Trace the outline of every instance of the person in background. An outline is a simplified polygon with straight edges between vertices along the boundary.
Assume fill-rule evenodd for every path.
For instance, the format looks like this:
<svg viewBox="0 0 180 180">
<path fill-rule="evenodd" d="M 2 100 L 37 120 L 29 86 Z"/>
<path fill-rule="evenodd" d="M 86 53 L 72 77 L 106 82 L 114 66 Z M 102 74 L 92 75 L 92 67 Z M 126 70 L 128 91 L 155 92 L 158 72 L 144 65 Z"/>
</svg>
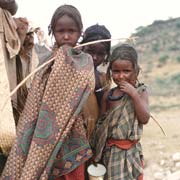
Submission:
<svg viewBox="0 0 180 180">
<path fill-rule="evenodd" d="M 37 41 L 34 45 L 35 50 L 38 56 L 39 61 L 39 65 L 43 64 L 44 63 L 43 61 L 48 58 L 51 54 L 52 49 L 50 48 L 52 48 L 49 43 L 46 36 L 45 32 L 39 27 L 38 27 L 34 29 L 35 35 L 36 33 Z"/>
<path fill-rule="evenodd" d="M 20 43 L 17 32 L 16 31 L 16 25 L 12 16 L 16 14 L 18 8 L 17 4 L 15 0 L 0 0 L 0 79 L 1 99 L 0 106 L 2 109 L 2 106 L 8 96 L 10 92 L 16 85 L 16 81 L 14 77 L 15 59 L 16 54 L 18 54 L 20 47 Z M 5 164 L 7 157 L 8 154 L 10 150 L 16 134 L 15 133 L 15 125 L 12 108 L 11 101 L 10 99 L 6 104 L 6 107 L 2 110 L 1 108 L 0 123 L 0 174 L 1 174 Z M 12 100 L 16 100 L 16 96 L 12 96 Z"/>
<path fill-rule="evenodd" d="M 12 0 L 5 1 L 0 1 L 1 12 L 1 16 L 2 20 L 0 21 L 2 30 L 0 30 L 1 36 L 1 46 L 0 50 L 1 50 L 3 55 L 0 57 L 5 65 L 6 72 L 8 80 L 9 88 L 10 91 L 13 91 L 18 84 L 31 72 L 37 67 L 38 63 L 38 58 L 36 54 L 33 50 L 34 43 L 33 32 L 29 32 L 30 26 L 28 20 L 24 18 L 19 17 L 19 18 L 12 17 L 16 12 L 18 8 L 17 3 Z M 19 117 L 23 110 L 27 95 L 29 89 L 31 84 L 32 78 L 25 83 L 11 98 L 11 101 L 13 110 L 13 114 L 16 125 L 17 125 Z"/>
<path fill-rule="evenodd" d="M 88 53 L 92 56 L 94 64 L 95 80 L 95 88 L 94 92 L 88 99 L 85 106 L 84 107 L 84 112 L 85 114 L 89 114 L 90 119 L 89 117 L 87 124 L 87 130 L 88 138 L 90 138 L 94 129 L 97 120 L 100 114 L 100 110 L 102 98 L 105 91 L 106 92 L 110 87 L 110 85 L 106 79 L 106 73 L 100 70 L 99 67 L 101 65 L 105 65 L 108 63 L 108 59 L 110 54 L 111 45 L 111 41 L 107 42 L 101 42 L 85 46 L 82 48 L 84 52 Z M 83 39 L 81 42 L 81 44 L 99 40 L 107 39 L 111 39 L 111 35 L 108 29 L 103 25 L 96 24 L 91 26 L 86 29 L 83 35 Z"/>
<path fill-rule="evenodd" d="M 33 71 L 35 70 L 39 63 L 39 60 L 37 54 L 34 49 L 34 29 L 26 18 L 18 17 L 20 18 L 14 18 L 17 28 L 17 33 L 21 43 L 21 46 L 19 51 L 15 58 L 16 65 L 15 69 L 16 73 L 15 78 L 16 76 L 16 81 L 17 85 Z M 31 78 L 27 80 L 25 84 L 24 84 L 18 89 L 17 93 L 17 97 L 16 101 L 12 101 L 14 117 L 17 126 L 19 118 L 24 108 L 24 107 L 28 93 L 29 88 L 30 89 L 33 77 L 33 75 Z"/>
<path fill-rule="evenodd" d="M 19 17 L 19 18 L 12 17 L 16 12 L 18 7 L 15 1 L 11 0 L 12 1 L 6 0 L 8 1 L 0 1 L 0 5 L 1 7 L 0 11 L 1 15 L 1 21 L 0 21 L 2 29 L 0 31 L 1 48 L 0 46 L 1 55 L 0 59 L 2 63 L 1 70 L 2 75 L 1 76 L 1 82 L 2 86 L 6 87 L 6 90 L 7 96 L 4 91 L 3 94 L 7 99 L 10 92 L 29 74 L 37 67 L 38 63 L 38 59 L 36 55 L 35 51 L 33 51 L 34 41 L 34 33 L 35 32 L 31 31 L 30 25 L 27 19 Z M 4 160 L 1 161 L 2 169 L 4 167 L 6 156 L 8 155 L 10 148 L 10 139 L 6 140 L 6 137 L 15 137 L 15 130 L 14 121 L 16 126 L 17 126 L 20 115 L 22 112 L 27 98 L 28 90 L 31 86 L 32 78 L 31 78 L 22 86 L 18 90 L 11 98 L 10 107 L 5 108 L 4 112 L 8 109 L 7 115 L 3 114 L 5 120 L 1 119 L 1 133 L 4 135 L 0 135 L 2 138 L 2 142 L 7 141 L 9 145 L 9 150 L 2 150 L 5 151 L 1 154 Z M 2 97 L 2 104 L 5 101 Z M 2 92 L 5 88 L 1 88 Z M 5 80 L 5 75 L 6 76 L 6 83 Z M 8 86 L 9 91 L 7 91 Z M 2 122 L 5 121 L 5 123 Z"/>
<path fill-rule="evenodd" d="M 140 69 L 138 63 L 138 56 L 136 50 L 131 46 L 127 44 L 122 44 L 114 49 L 111 56 L 109 66 L 107 72 L 109 79 L 112 78 L 116 86 L 104 94 L 102 102 L 101 112 L 102 116 L 98 121 L 91 140 L 91 144 L 93 148 L 94 152 L 94 162 L 98 162 L 101 161 L 105 166 L 107 170 L 105 177 L 106 180 L 110 179 L 114 180 L 117 179 L 122 180 L 126 179 L 131 180 L 135 179 L 142 180 L 143 178 L 143 157 L 142 148 L 140 142 L 143 130 L 143 125 L 148 123 L 150 117 L 149 108 L 148 98 L 148 94 L 146 86 L 138 81 L 138 75 Z"/>
<path fill-rule="evenodd" d="M 110 83 L 109 85 L 106 79 L 106 73 L 103 72 L 98 69 L 98 68 L 100 65 L 104 65 L 108 63 L 108 59 L 110 54 L 111 46 L 111 41 L 107 41 L 109 42 L 101 42 L 93 44 L 86 46 L 84 46 L 83 51 L 90 54 L 92 56 L 94 64 L 95 76 L 96 83 L 95 88 L 95 93 L 99 107 L 101 107 L 101 102 L 104 92 L 108 90 L 110 87 Z M 84 33 L 82 43 L 93 42 L 91 41 L 110 39 L 111 37 L 111 35 L 108 29 L 103 25 L 96 24 L 87 28 Z"/>
<path fill-rule="evenodd" d="M 83 24 L 78 9 L 71 5 L 62 5 L 56 9 L 52 17 L 48 33 L 53 35 L 55 42 L 50 59 L 54 61 L 48 64 L 35 74 L 26 102 L 24 109 L 20 117 L 17 129 L 17 137 L 11 151 L 0 180 L 10 179 L 35 180 L 42 179 L 65 180 L 84 180 L 85 162 L 92 157 L 92 153 L 87 136 L 87 129 L 84 127 L 88 117 L 83 114 L 83 107 L 89 96 L 94 90 L 95 85 L 93 61 L 90 55 L 74 48 L 75 47 L 82 32 Z M 43 62 L 47 62 L 49 59 L 47 59 Z"/>
</svg>

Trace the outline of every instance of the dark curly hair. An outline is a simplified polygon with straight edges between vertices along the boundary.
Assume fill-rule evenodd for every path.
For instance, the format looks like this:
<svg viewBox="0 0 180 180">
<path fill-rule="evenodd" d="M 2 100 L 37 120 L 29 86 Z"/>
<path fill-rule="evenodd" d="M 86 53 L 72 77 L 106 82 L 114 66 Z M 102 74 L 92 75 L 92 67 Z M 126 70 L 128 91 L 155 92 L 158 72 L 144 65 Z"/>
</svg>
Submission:
<svg viewBox="0 0 180 180">
<path fill-rule="evenodd" d="M 131 46 L 127 44 L 121 44 L 121 45 L 115 48 L 112 53 L 110 58 L 110 62 L 107 70 L 107 78 L 110 82 L 111 81 L 111 77 L 110 70 L 111 72 L 113 62 L 117 60 L 127 60 L 131 62 L 132 62 L 132 64 L 134 68 L 137 73 L 138 74 L 140 70 L 140 68 L 138 64 L 138 56 L 137 52 L 134 47 Z"/>
<path fill-rule="evenodd" d="M 111 37 L 111 35 L 108 29 L 103 25 L 96 24 L 94 25 L 93 25 L 87 28 L 84 33 L 82 42 L 80 42 L 82 43 L 80 44 L 85 43 L 98 40 L 106 39 L 110 39 Z M 107 56 L 106 61 L 105 59 L 106 63 L 105 61 L 106 64 L 110 55 L 111 43 L 111 41 L 107 42 L 102 42 L 104 45 L 106 50 Z"/>
<path fill-rule="evenodd" d="M 59 7 L 55 10 L 55 11 L 52 17 L 50 25 L 48 27 L 48 34 L 50 35 L 51 33 L 54 34 L 54 29 L 58 19 L 65 15 L 69 16 L 71 18 L 75 21 L 78 28 L 79 32 L 81 32 L 83 28 L 83 25 L 81 15 L 77 8 L 71 5 L 63 5 Z"/>
</svg>

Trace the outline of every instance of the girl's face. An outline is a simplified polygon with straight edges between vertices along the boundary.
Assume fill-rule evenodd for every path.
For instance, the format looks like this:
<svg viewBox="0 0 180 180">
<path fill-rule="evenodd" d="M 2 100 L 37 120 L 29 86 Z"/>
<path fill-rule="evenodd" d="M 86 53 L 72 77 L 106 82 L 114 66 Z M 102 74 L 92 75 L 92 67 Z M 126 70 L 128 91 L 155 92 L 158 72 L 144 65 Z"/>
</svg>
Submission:
<svg viewBox="0 0 180 180">
<path fill-rule="evenodd" d="M 104 60 L 105 62 L 105 59 L 107 55 L 105 47 L 103 44 L 104 43 L 97 43 L 95 44 L 89 45 L 84 47 L 84 52 L 89 53 L 92 57 L 94 62 L 94 66 L 96 67 L 100 65 Z"/>
<path fill-rule="evenodd" d="M 65 15 L 61 17 L 57 20 L 54 30 L 54 35 L 56 42 L 58 46 L 59 47 L 63 45 L 68 45 L 74 47 L 76 44 L 79 38 L 81 33 L 78 28 L 76 22 L 70 17 L 66 15 Z"/>
<path fill-rule="evenodd" d="M 116 85 L 121 85 L 119 84 L 123 81 L 125 81 L 133 85 L 134 86 L 136 82 L 137 78 L 137 73 L 134 68 L 132 62 L 128 60 L 115 60 L 112 64 L 111 68 L 112 74 L 112 78 Z"/>
</svg>

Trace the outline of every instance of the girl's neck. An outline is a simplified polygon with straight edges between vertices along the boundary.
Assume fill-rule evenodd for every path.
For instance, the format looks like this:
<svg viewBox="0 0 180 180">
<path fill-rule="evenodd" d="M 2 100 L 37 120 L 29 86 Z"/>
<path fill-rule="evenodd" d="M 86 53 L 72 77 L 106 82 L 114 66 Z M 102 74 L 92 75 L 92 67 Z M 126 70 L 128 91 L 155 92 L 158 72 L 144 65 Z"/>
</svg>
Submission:
<svg viewBox="0 0 180 180">
<path fill-rule="evenodd" d="M 125 93 L 120 90 L 119 87 L 116 87 L 112 88 L 109 92 L 108 96 L 108 100 L 113 101 L 117 101 L 121 99 L 124 95 Z"/>
</svg>

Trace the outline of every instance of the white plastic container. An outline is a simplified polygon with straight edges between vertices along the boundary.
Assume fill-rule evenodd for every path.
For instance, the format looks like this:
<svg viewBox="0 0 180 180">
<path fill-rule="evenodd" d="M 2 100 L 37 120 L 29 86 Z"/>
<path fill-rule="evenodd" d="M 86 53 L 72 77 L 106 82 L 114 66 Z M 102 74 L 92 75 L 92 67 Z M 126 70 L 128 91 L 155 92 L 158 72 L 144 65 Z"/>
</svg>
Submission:
<svg viewBox="0 0 180 180">
<path fill-rule="evenodd" d="M 97 166 L 96 166 L 93 164 L 89 165 L 88 169 L 87 169 L 89 177 L 89 180 L 103 180 L 104 178 L 105 172 L 106 174 L 106 169 L 104 165 L 97 163 Z"/>
</svg>

